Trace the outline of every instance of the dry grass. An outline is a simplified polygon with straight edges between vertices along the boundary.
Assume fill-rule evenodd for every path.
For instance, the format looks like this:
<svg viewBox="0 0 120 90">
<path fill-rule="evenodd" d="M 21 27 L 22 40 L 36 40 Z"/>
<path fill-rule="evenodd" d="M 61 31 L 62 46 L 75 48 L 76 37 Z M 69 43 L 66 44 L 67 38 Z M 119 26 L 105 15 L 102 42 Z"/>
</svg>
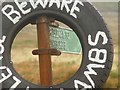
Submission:
<svg viewBox="0 0 120 90">
<path fill-rule="evenodd" d="M 104 87 L 107 88 L 117 88 L 118 86 L 118 81 L 119 83 L 118 78 L 118 72 L 119 74 L 118 67 L 118 46 L 115 45 L 114 47 L 114 51 L 115 55 L 114 53 L 114 57 L 113 61 L 114 59 L 112 69 L 108 79 Z M 114 83 L 113 84 L 113 82 L 114 82 Z"/>
<path fill-rule="evenodd" d="M 54 85 L 64 82 L 66 80 L 67 80 L 75 74 L 75 73 L 78 69 L 80 65 L 80 61 L 81 55 L 74 55 L 62 54 L 62 56 L 58 57 L 52 57 L 52 65 L 53 69 L 52 67 L 53 77 L 53 85 Z M 38 60 L 35 60 L 31 61 L 24 61 L 19 63 L 15 63 L 14 66 L 17 72 L 25 79 L 29 81 L 38 85 L 39 85 L 40 80 L 39 77 L 40 77 L 39 74 L 39 64 Z M 67 58 L 64 58 L 65 57 Z"/>
<path fill-rule="evenodd" d="M 62 56 L 58 57 L 52 57 L 52 65 L 53 69 L 52 67 L 53 75 L 53 85 L 55 85 L 63 82 L 64 81 L 69 79 L 78 69 L 80 65 L 81 64 L 77 62 L 80 62 L 81 55 L 76 55 L 62 54 Z M 39 64 L 38 60 L 31 60 L 29 61 L 23 61 L 19 63 L 15 63 L 14 66 L 16 70 L 22 77 L 30 82 L 31 82 L 35 84 L 39 85 Z M 104 87 L 107 88 L 116 88 L 118 85 L 118 53 L 119 52 L 115 51 L 114 62 L 111 73 Z M 115 49 L 116 51 L 118 47 L 115 47 Z M 67 58 L 64 58 L 65 57 Z"/>
</svg>

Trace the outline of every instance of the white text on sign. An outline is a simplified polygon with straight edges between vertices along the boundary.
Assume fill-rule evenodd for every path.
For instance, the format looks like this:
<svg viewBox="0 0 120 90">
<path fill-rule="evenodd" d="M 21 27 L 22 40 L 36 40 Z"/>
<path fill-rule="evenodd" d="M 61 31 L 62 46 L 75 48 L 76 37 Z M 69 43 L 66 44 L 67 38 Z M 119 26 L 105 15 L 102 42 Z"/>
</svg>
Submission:
<svg viewBox="0 0 120 90">
<path fill-rule="evenodd" d="M 66 12 L 68 13 L 75 18 L 77 18 L 77 16 L 75 12 L 80 12 L 80 7 L 79 9 L 78 5 L 84 6 L 84 4 L 79 0 L 36 0 L 38 1 L 33 0 L 29 0 L 29 1 L 31 5 L 32 6 L 26 9 L 25 8 L 27 7 L 28 3 L 27 1 L 19 2 L 18 0 L 14 0 L 15 4 L 16 4 L 20 11 L 15 10 L 14 6 L 13 6 L 9 4 L 5 5 L 2 9 L 2 13 L 9 18 L 15 25 L 22 17 L 23 16 L 19 13 L 23 12 L 21 13 L 24 14 L 24 15 L 30 13 L 32 9 L 36 9 L 40 4 L 42 7 L 42 8 L 46 8 L 48 6 L 49 8 L 53 6 L 55 3 L 56 7 L 56 8 L 60 9 L 62 11 L 65 7 Z M 72 8 L 69 7 L 70 4 L 72 4 Z M 11 11 L 7 12 L 5 12 L 9 9 Z M 15 16 L 16 17 L 12 17 L 13 13 Z"/>
<path fill-rule="evenodd" d="M 107 50 L 105 49 L 91 48 L 93 49 L 89 50 L 88 55 L 89 60 L 93 62 L 93 63 L 92 63 L 88 65 L 87 66 L 88 71 L 84 71 L 84 74 L 86 78 L 87 78 L 91 85 L 89 85 L 86 83 L 78 80 L 74 80 L 74 85 L 76 89 L 77 90 L 78 90 L 79 86 L 80 85 L 84 87 L 85 88 L 95 88 L 95 83 L 91 77 L 89 76 L 92 75 L 98 75 L 96 71 L 93 69 L 101 69 L 105 68 L 104 62 L 105 64 L 107 57 Z M 95 38 L 95 39 L 94 43 L 91 38 L 93 37 L 90 35 L 88 35 L 88 41 L 89 45 L 94 46 L 96 46 L 98 44 L 100 36 L 101 38 L 102 36 L 103 40 L 102 45 L 104 45 L 108 43 L 108 39 L 105 33 L 106 32 L 98 31 Z M 94 57 L 92 57 L 93 52 L 97 53 L 96 54 L 96 56 Z M 100 58 L 100 54 L 103 54 L 103 58 L 101 60 Z M 98 63 L 96 64 L 92 64 L 94 63 Z"/>
</svg>

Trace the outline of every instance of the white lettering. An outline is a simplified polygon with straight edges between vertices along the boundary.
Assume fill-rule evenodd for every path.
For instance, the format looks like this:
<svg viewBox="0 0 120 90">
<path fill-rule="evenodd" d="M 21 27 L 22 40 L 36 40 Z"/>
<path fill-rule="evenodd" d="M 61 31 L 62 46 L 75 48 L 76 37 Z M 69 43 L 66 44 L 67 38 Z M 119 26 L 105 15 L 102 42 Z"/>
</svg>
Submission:
<svg viewBox="0 0 120 90">
<path fill-rule="evenodd" d="M 91 49 L 89 52 L 89 57 L 88 55 L 89 59 L 90 60 L 94 62 L 101 63 L 105 63 L 106 61 L 107 55 L 107 51 L 104 49 L 100 49 L 100 50 L 96 48 L 97 49 Z M 95 52 L 96 52 L 96 55 L 93 59 L 92 57 L 92 53 Z M 103 59 L 100 59 L 100 54 L 103 54 Z"/>
<path fill-rule="evenodd" d="M 50 8 L 55 2 L 57 6 L 57 8 L 60 8 L 60 1 L 58 0 L 51 0 L 49 6 Z"/>
<path fill-rule="evenodd" d="M 27 86 L 26 90 L 30 90 L 28 89 L 31 87 Z"/>
<path fill-rule="evenodd" d="M 91 84 L 93 88 L 95 88 L 95 84 L 91 77 L 89 76 L 92 75 L 97 75 L 97 73 L 91 68 L 104 68 L 105 66 L 104 65 L 96 64 L 90 64 L 88 65 L 87 66 L 87 67 L 89 71 L 85 71 L 84 73 L 87 78 Z"/>
<path fill-rule="evenodd" d="M 71 15 L 76 18 L 77 18 L 77 15 L 73 12 L 76 10 L 78 12 L 80 12 L 80 10 L 77 6 L 78 3 L 83 6 L 85 5 L 79 0 L 75 0 L 75 1 L 71 10 L 70 15 Z"/>
<path fill-rule="evenodd" d="M 2 42 L 3 44 L 6 38 L 6 36 L 3 36 L 1 40 L 0 38 L 0 45 Z"/>
<path fill-rule="evenodd" d="M 4 50 L 4 46 L 1 44 L 5 42 L 6 36 L 3 36 L 1 40 L 0 38 L 0 54 L 3 54 L 5 49 Z M 0 60 L 4 59 L 3 58 L 3 56 L 0 56 Z"/>
<path fill-rule="evenodd" d="M 13 90 L 22 82 L 14 76 L 13 75 L 13 79 L 16 81 L 10 88 L 10 90 Z"/>
<path fill-rule="evenodd" d="M 105 33 L 101 31 L 98 31 L 97 35 L 96 35 L 94 43 L 91 39 L 91 35 L 88 35 L 88 43 L 92 46 L 93 46 L 97 45 L 98 41 L 101 35 L 103 38 L 103 44 L 102 42 L 103 45 L 107 44 L 108 40 L 108 39 Z"/>
<path fill-rule="evenodd" d="M 68 14 L 70 10 L 71 9 L 67 6 L 72 3 L 72 0 L 63 0 L 61 7 L 61 10 L 63 10 L 64 6 L 66 8 L 67 12 Z"/>
<path fill-rule="evenodd" d="M 75 18 L 77 18 L 77 14 L 76 16 L 75 11 L 80 12 L 80 8 L 76 6 L 79 4 L 82 6 L 84 6 L 84 4 L 79 0 L 75 0 L 73 3 L 73 0 L 61 0 L 63 1 L 57 0 L 49 0 L 51 1 L 47 0 L 29 0 L 30 4 L 31 4 L 32 8 L 30 8 L 26 9 L 28 4 L 27 1 L 19 2 L 18 0 L 14 0 L 15 3 L 22 13 L 23 14 L 27 14 L 31 12 L 33 7 L 33 9 L 35 9 L 39 6 L 38 5 L 42 6 L 42 8 L 46 8 L 48 4 L 48 6 L 49 8 L 53 6 L 53 4 L 56 4 L 57 8 L 60 8 L 58 9 L 63 10 L 65 7 L 66 12 L 69 13 L 71 13 L 69 14 Z M 22 17 L 19 11 L 13 9 L 15 8 L 13 6 L 8 4 L 9 5 L 5 5 L 2 9 L 2 13 L 7 16 L 8 20 L 9 18 L 15 25 Z M 70 9 L 69 6 L 69 5 L 72 5 Z"/>
<path fill-rule="evenodd" d="M 4 59 L 3 58 L 3 56 L 0 56 L 0 60 Z"/>
<path fill-rule="evenodd" d="M 2 13 L 8 17 L 6 18 L 8 18 L 15 24 L 20 20 L 21 16 L 19 12 L 13 9 L 15 8 L 11 5 L 7 5 L 2 8 Z M 9 11 L 9 13 L 5 11 L 8 9 L 11 9 L 11 11 Z M 13 14 L 17 16 L 13 18 L 12 16 Z"/>
<path fill-rule="evenodd" d="M 12 76 L 12 71 L 11 73 L 10 69 L 5 66 L 1 66 L 0 69 L 1 70 L 6 70 L 8 73 L 7 77 L 4 73 L 1 73 L 2 78 L 3 77 L 0 81 L 1 84 L 3 82 Z"/>
<path fill-rule="evenodd" d="M 95 69 L 100 68 L 102 69 L 105 68 L 105 65 L 100 65 L 106 62 L 107 56 L 107 50 L 103 49 L 100 49 L 100 50 L 96 48 L 94 48 L 90 50 L 88 56 L 90 61 L 92 61 L 96 63 L 101 63 L 99 64 L 91 64 L 87 65 L 87 67 L 88 71 L 84 71 L 84 74 L 87 79 L 90 83 L 92 85 L 89 85 L 85 83 L 78 80 L 76 80 L 74 81 L 75 85 L 75 88 L 78 88 L 78 84 L 84 87 L 83 90 L 86 88 L 95 88 L 95 83 L 91 77 L 89 76 L 92 75 L 98 75 L 93 68 L 97 68 Z M 98 41 L 101 35 L 103 38 L 103 40 L 102 44 L 105 45 L 108 41 L 108 39 L 105 33 L 101 31 L 98 31 L 97 36 L 96 34 L 96 38 L 94 42 L 92 42 L 91 37 L 91 35 L 88 35 L 88 43 L 92 46 L 94 46 L 98 44 Z M 93 52 L 94 54 L 95 52 L 95 57 L 91 55 L 94 55 Z"/>
<path fill-rule="evenodd" d="M 76 90 L 79 90 L 79 86 L 77 85 L 80 85 L 84 87 L 85 88 L 90 88 L 88 89 L 92 88 L 92 86 L 85 83 L 78 80 L 74 80 L 74 88 L 75 86 Z"/>
<path fill-rule="evenodd" d="M 31 8 L 30 8 L 26 10 L 22 9 L 25 8 L 27 6 L 27 2 L 25 2 L 25 1 L 20 4 L 19 4 L 18 0 L 14 0 L 16 4 L 23 14 L 27 14 L 28 13 L 31 11 Z"/>
<path fill-rule="evenodd" d="M 33 8 L 36 9 L 39 3 L 43 8 L 47 8 L 46 7 L 48 3 L 48 0 L 44 0 L 44 3 L 43 0 L 37 0 L 35 4 L 34 0 L 29 0 Z"/>
</svg>

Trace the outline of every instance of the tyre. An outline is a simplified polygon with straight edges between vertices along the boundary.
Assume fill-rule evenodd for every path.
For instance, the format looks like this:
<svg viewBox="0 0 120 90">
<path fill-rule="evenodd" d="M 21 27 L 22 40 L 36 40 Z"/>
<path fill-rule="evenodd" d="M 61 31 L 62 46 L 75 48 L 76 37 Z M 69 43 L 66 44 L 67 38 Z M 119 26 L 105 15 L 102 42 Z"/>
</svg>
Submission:
<svg viewBox="0 0 120 90">
<path fill-rule="evenodd" d="M 0 18 L 2 23 L 1 32 L 2 30 L 2 35 L 0 39 L 0 58 L 1 64 L 0 68 L 1 72 L 0 83 L 2 84 L 2 88 L 14 88 L 12 89 L 21 88 L 25 89 L 34 88 L 48 88 L 46 89 L 53 88 L 101 88 L 106 81 L 109 75 L 112 66 L 113 56 L 113 50 L 112 39 L 104 21 L 102 17 L 94 7 L 88 2 L 82 2 L 78 0 L 73 1 L 75 2 L 64 0 L 60 3 L 59 0 L 50 0 L 48 3 L 48 0 L 44 0 L 46 1 L 44 4 L 42 0 L 41 1 L 37 0 L 35 3 L 34 0 L 29 0 L 29 2 L 23 1 L 25 2 L 18 2 L 18 0 L 11 0 L 8 2 L 9 1 L 4 1 L 1 6 L 2 6 L 0 13 L 1 13 L 1 17 Z M 80 41 L 83 49 L 83 54 L 82 61 L 81 65 L 79 69 L 75 74 L 75 75 L 68 80 L 58 85 L 50 86 L 48 87 L 38 86 L 26 81 L 17 73 L 13 67 L 11 57 L 11 47 L 14 39 L 19 31 L 26 25 L 30 23 L 38 17 L 44 15 L 50 17 L 54 17 L 55 19 L 64 23 L 74 30 Z"/>
</svg>

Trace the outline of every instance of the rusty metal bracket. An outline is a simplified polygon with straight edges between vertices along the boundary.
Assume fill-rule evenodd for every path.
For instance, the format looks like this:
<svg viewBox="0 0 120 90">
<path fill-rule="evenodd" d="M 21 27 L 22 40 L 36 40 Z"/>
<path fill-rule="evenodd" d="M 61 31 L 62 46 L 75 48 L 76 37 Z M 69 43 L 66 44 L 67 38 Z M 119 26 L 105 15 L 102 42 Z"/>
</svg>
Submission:
<svg viewBox="0 0 120 90">
<path fill-rule="evenodd" d="M 34 55 L 40 55 L 47 54 L 59 56 L 61 55 L 61 52 L 59 50 L 55 49 L 39 49 L 37 50 L 33 50 L 32 53 Z"/>
</svg>

